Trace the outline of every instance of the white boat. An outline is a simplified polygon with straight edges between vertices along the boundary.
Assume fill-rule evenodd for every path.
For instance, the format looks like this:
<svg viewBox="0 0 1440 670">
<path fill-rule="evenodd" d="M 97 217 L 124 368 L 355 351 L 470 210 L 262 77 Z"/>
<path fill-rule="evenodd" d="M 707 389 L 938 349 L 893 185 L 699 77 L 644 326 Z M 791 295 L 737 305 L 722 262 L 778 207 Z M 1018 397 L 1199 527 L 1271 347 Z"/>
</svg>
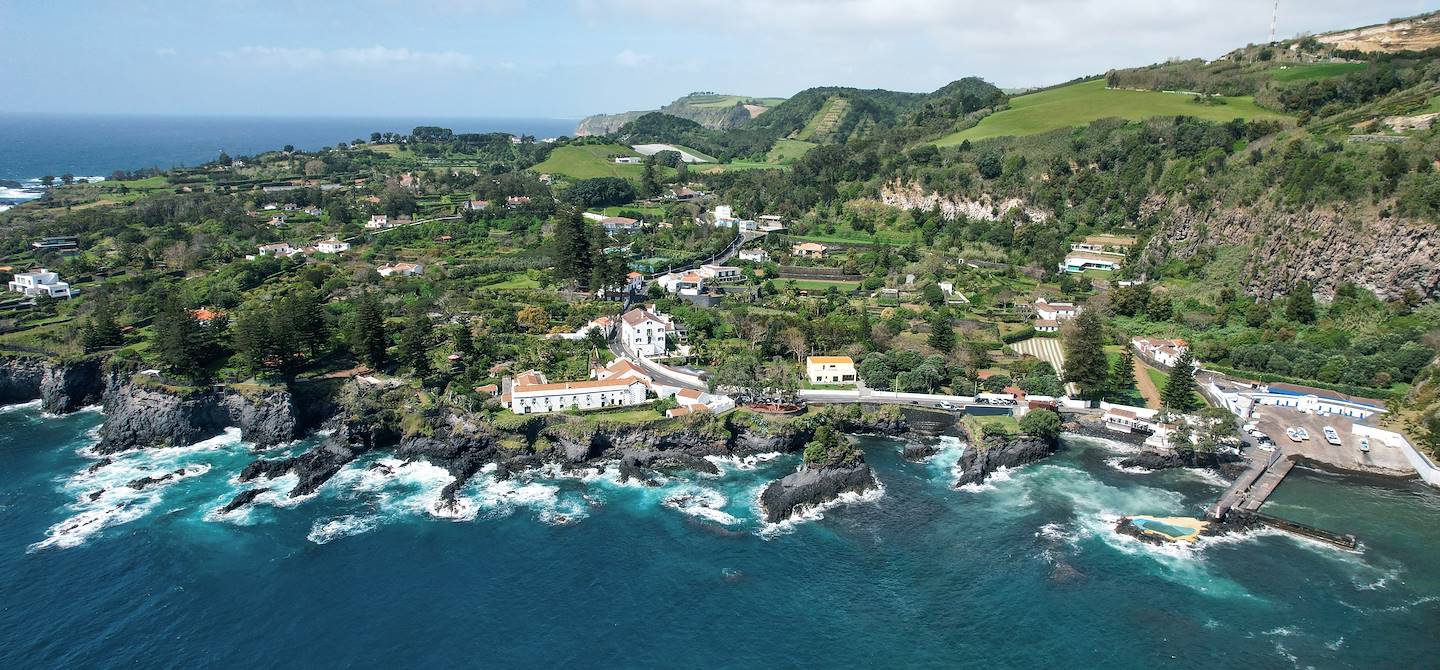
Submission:
<svg viewBox="0 0 1440 670">
<path fill-rule="evenodd" d="M 1309 440 L 1310 436 L 1307 429 L 1300 427 L 1295 427 L 1296 434 L 1300 440 Z"/>
<path fill-rule="evenodd" d="M 1327 442 L 1333 445 L 1338 445 L 1342 444 L 1337 430 L 1330 426 L 1326 426 L 1322 429 Z"/>
<path fill-rule="evenodd" d="M 1361 437 L 1359 444 L 1360 451 L 1367 454 L 1370 450 L 1370 443 L 1368 437 Z"/>
<path fill-rule="evenodd" d="M 1291 427 L 1286 429 L 1286 435 L 1293 441 L 1298 442 L 1302 439 L 1299 432 L 1299 429 Z"/>
</svg>

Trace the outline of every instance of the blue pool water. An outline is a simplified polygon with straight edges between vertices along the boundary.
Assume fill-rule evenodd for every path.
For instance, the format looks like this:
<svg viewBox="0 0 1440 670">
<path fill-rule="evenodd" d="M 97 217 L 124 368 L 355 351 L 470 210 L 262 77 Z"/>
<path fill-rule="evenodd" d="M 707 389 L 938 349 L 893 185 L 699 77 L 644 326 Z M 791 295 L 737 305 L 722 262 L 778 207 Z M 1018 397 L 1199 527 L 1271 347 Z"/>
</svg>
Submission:
<svg viewBox="0 0 1440 670">
<path fill-rule="evenodd" d="M 1190 472 L 1131 474 L 1108 466 L 1117 445 L 1075 438 L 1059 456 L 963 491 L 950 488 L 956 444 L 925 464 L 904 463 L 897 440 L 862 438 L 885 489 L 879 498 L 829 510 L 821 518 L 777 529 L 758 524 L 752 501 L 762 483 L 795 467 L 794 456 L 723 464 L 724 476 L 670 479 L 660 489 L 623 486 L 604 476 L 560 478 L 536 474 L 503 484 L 484 474 L 463 491 L 468 507 L 461 519 L 435 518 L 429 509 L 448 477 L 440 469 L 371 457 L 349 467 L 312 497 L 296 502 L 266 495 L 252 511 L 221 517 L 214 511 L 243 487 L 232 479 L 254 455 L 231 435 L 190 448 L 127 454 L 91 473 L 95 461 L 80 454 L 103 418 L 97 411 L 43 418 L 35 405 L 0 410 L 0 667 L 454 667 L 1034 667 L 1419 667 L 1440 654 L 1439 495 L 1413 486 L 1369 486 L 1299 471 L 1280 488 L 1267 512 L 1358 535 L 1364 551 L 1352 554 L 1270 532 L 1184 547 L 1154 548 L 1110 532 L 1120 514 L 1194 515 L 1220 491 L 1221 482 Z M 167 486 L 136 492 L 122 486 L 139 475 L 178 471 L 185 476 Z"/>
</svg>

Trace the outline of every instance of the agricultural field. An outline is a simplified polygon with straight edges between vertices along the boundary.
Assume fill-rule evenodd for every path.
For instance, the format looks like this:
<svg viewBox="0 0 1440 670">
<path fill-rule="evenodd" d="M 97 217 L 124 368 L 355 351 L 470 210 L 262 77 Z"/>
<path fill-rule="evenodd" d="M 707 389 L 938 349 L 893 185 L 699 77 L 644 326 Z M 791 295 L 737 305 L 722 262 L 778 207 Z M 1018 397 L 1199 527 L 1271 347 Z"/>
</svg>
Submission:
<svg viewBox="0 0 1440 670">
<path fill-rule="evenodd" d="M 778 139 L 767 155 L 767 161 L 771 163 L 782 164 L 790 163 L 799 158 L 817 145 L 811 142 L 793 139 Z"/>
<path fill-rule="evenodd" d="M 1291 117 L 1261 108 L 1249 97 L 1224 97 L 1225 105 L 1196 104 L 1194 96 L 1188 94 L 1106 89 L 1106 81 L 1098 79 L 1013 98 L 1009 109 L 988 116 L 974 127 L 940 138 L 935 144 L 945 146 L 994 137 L 1032 135 L 1062 128 L 1084 125 L 1101 118 L 1116 117 L 1132 120 L 1141 120 L 1152 117 L 1184 115 L 1222 123 L 1236 118 L 1253 119 L 1287 119 Z"/>
<path fill-rule="evenodd" d="M 613 156 L 638 156 L 639 154 L 628 147 L 617 144 L 604 144 L 602 145 L 583 145 L 565 146 L 556 148 L 545 161 L 534 166 L 535 172 L 557 174 L 576 179 L 586 179 L 600 177 L 619 177 L 636 180 L 640 179 L 644 168 L 641 164 L 616 164 L 613 160 Z M 661 168 L 658 172 L 665 176 L 673 176 L 673 169 Z"/>
<path fill-rule="evenodd" d="M 849 101 L 838 97 L 830 97 L 794 138 L 804 141 L 808 141 L 817 136 L 823 136 L 834 131 L 841 124 L 849 108 Z"/>
</svg>

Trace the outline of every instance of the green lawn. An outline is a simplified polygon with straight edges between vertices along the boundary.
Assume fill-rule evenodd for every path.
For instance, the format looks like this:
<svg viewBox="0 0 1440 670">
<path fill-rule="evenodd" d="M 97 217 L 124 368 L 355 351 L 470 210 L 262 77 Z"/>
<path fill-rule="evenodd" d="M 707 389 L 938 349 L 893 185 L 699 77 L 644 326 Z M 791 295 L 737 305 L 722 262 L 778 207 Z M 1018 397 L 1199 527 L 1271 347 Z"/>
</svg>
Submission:
<svg viewBox="0 0 1440 670">
<path fill-rule="evenodd" d="M 487 289 L 504 290 L 536 289 L 541 286 L 537 280 L 523 275 L 518 275 L 497 283 L 486 285 L 481 288 Z"/>
<path fill-rule="evenodd" d="M 936 145 L 945 146 L 994 137 L 1037 134 L 1061 128 L 1083 125 L 1102 118 L 1117 117 L 1137 121 L 1152 117 L 1185 115 L 1215 121 L 1228 121 L 1238 117 L 1248 119 L 1286 119 L 1290 117 L 1260 108 L 1249 97 L 1225 97 L 1226 105 L 1196 104 L 1192 95 L 1149 91 L 1109 90 L 1102 78 L 1013 98 L 1009 109 L 992 114 L 973 127 L 944 137 L 936 141 Z"/>
<path fill-rule="evenodd" d="M 642 176 L 644 166 L 639 164 L 615 164 L 612 156 L 639 156 L 637 152 L 626 146 L 615 144 L 581 145 L 557 147 L 546 160 L 533 168 L 536 172 L 562 175 L 576 179 L 586 179 L 600 177 L 619 177 L 638 180 Z M 673 178 L 674 172 L 673 168 L 661 168 L 657 171 L 662 178 Z"/>
<path fill-rule="evenodd" d="M 767 155 L 767 161 L 773 163 L 789 163 L 799 158 L 817 145 L 815 143 L 791 139 L 778 139 Z"/>
<path fill-rule="evenodd" d="M 1160 393 L 1164 393 L 1169 380 L 1169 374 L 1147 365 L 1145 367 L 1147 374 Z M 1193 393 L 1194 398 L 1200 407 L 1208 406 L 1209 403 L 1198 393 Z"/>
<path fill-rule="evenodd" d="M 1305 81 L 1339 76 L 1353 71 L 1365 68 L 1368 64 L 1362 63 L 1321 63 L 1323 64 L 1290 65 L 1284 69 L 1275 68 L 1271 73 L 1274 80 L 1278 82 L 1288 82 Z"/>
<path fill-rule="evenodd" d="M 849 108 L 849 102 L 842 98 L 831 96 L 822 106 L 808 121 L 796 137 L 801 140 L 809 140 L 817 134 L 829 133 L 842 121 Z"/>
<path fill-rule="evenodd" d="M 788 287 L 792 285 L 799 290 L 823 291 L 833 286 L 843 292 L 854 290 L 860 285 L 856 282 L 802 279 L 776 278 L 777 287 Z"/>
<path fill-rule="evenodd" d="M 973 437 L 984 428 L 993 430 L 998 428 L 1002 432 L 1010 434 L 1019 434 L 1019 422 L 1010 415 L 966 415 L 962 418 L 962 422 Z"/>
</svg>

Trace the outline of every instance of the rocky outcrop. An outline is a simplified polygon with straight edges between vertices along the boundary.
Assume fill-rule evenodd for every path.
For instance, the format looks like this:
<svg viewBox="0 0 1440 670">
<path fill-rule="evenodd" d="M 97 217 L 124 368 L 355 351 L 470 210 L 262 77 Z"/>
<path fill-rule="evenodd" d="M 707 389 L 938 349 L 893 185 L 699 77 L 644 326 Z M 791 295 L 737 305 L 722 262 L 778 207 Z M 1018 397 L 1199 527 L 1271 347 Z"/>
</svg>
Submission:
<svg viewBox="0 0 1440 670">
<path fill-rule="evenodd" d="M 34 357 L 7 357 L 0 360 L 0 404 L 14 404 L 31 401 L 41 397 L 41 385 L 50 365 L 45 359 Z"/>
<path fill-rule="evenodd" d="M 654 451 L 683 452 L 695 457 L 726 454 L 727 435 L 703 416 L 697 419 L 679 424 L 665 426 L 621 424 L 557 424 L 542 431 L 567 462 L 578 463 L 604 457 L 615 457 L 627 452 Z"/>
<path fill-rule="evenodd" d="M 938 208 L 942 217 L 948 221 L 963 217 L 968 219 L 994 221 L 999 219 L 1012 209 L 1019 209 L 1030 221 L 1043 222 L 1049 218 L 1049 212 L 1032 206 L 1017 198 L 996 199 L 987 194 L 981 194 L 978 198 L 972 199 L 965 196 L 947 195 L 927 190 L 917 183 L 905 183 L 898 180 L 882 188 L 880 198 L 883 204 L 902 209 L 928 211 Z"/>
<path fill-rule="evenodd" d="M 961 475 L 955 483 L 956 487 L 982 482 L 1000 467 L 1011 468 L 1022 466 L 1045 458 L 1055 453 L 1059 445 L 1058 439 L 1051 440 L 1025 435 L 994 435 L 985 437 L 979 447 L 973 438 L 956 463 Z"/>
<path fill-rule="evenodd" d="M 43 411 L 56 414 L 68 413 L 101 401 L 106 385 L 104 362 L 98 358 L 86 358 L 68 361 L 55 361 L 41 357 L 9 356 L 0 359 L 0 404 L 11 404 L 41 399 Z"/>
<path fill-rule="evenodd" d="M 1146 449 L 1124 459 L 1119 463 L 1122 467 L 1152 470 L 1185 467 L 1212 467 L 1217 468 L 1229 463 L 1234 463 L 1243 460 L 1239 453 L 1228 451 L 1167 450 L 1162 451 Z"/>
<path fill-rule="evenodd" d="M 938 447 L 934 444 L 907 444 L 902 451 L 902 458 L 908 461 L 917 462 L 925 460 L 933 456 L 938 453 Z"/>
<path fill-rule="evenodd" d="M 321 445 L 295 457 L 257 460 L 246 467 L 239 476 L 240 481 L 247 482 L 261 478 L 272 479 L 293 473 L 300 481 L 287 493 L 292 498 L 311 494 L 364 451 L 345 441 L 331 438 Z"/>
<path fill-rule="evenodd" d="M 1424 298 L 1440 298 L 1440 265 L 1434 261 L 1440 254 L 1440 228 L 1423 221 L 1390 217 L 1381 218 L 1360 207 L 1341 206 L 1302 212 L 1287 212 L 1268 207 L 1218 209 L 1201 213 L 1184 205 L 1172 206 L 1164 197 L 1147 199 L 1141 215 L 1162 214 L 1166 224 L 1152 236 L 1140 254 L 1141 269 L 1157 267 L 1169 259 L 1188 259 L 1222 245 L 1248 247 L 1239 281 L 1248 295 L 1268 299 L 1283 295 L 1300 280 L 1309 281 L 1318 295 L 1332 299 L 1340 282 L 1350 282 L 1369 290 L 1386 301 L 1400 297 L 1406 289 L 1415 289 Z"/>
<path fill-rule="evenodd" d="M 122 383 L 106 394 L 105 410 L 106 418 L 100 430 L 101 441 L 93 448 L 96 453 L 107 454 L 141 448 L 189 445 L 220 434 L 230 423 L 228 414 L 221 406 L 216 395 L 207 391 L 182 392 L 132 383 Z"/>
<path fill-rule="evenodd" d="M 252 503 L 258 496 L 270 490 L 264 487 L 258 487 L 245 490 L 235 496 L 224 506 L 219 510 L 219 514 L 227 514 Z"/>
<path fill-rule="evenodd" d="M 862 461 L 854 464 L 816 467 L 806 466 L 782 479 L 771 482 L 763 491 L 759 500 L 764 520 L 768 523 L 777 523 L 807 509 L 830 503 L 847 493 L 863 493 L 878 487 L 878 483 L 870 466 Z"/>
<path fill-rule="evenodd" d="M 459 415 L 449 414 L 442 418 L 439 426 L 431 435 L 413 435 L 402 438 L 396 450 L 396 457 L 408 459 L 421 459 L 445 468 L 455 479 L 441 491 L 441 501 L 449 503 L 455 500 L 461 488 L 483 467 L 499 457 L 497 436 L 489 427 Z"/>
<path fill-rule="evenodd" d="M 218 435 L 228 427 L 238 427 L 243 440 L 264 448 L 295 439 L 301 435 L 299 415 L 292 392 L 282 389 L 248 392 L 202 388 L 178 388 L 120 377 L 109 380 L 109 387 L 104 394 L 105 421 L 100 430 L 101 441 L 94 449 L 97 453 L 108 454 L 132 449 L 188 445 Z"/>
</svg>

